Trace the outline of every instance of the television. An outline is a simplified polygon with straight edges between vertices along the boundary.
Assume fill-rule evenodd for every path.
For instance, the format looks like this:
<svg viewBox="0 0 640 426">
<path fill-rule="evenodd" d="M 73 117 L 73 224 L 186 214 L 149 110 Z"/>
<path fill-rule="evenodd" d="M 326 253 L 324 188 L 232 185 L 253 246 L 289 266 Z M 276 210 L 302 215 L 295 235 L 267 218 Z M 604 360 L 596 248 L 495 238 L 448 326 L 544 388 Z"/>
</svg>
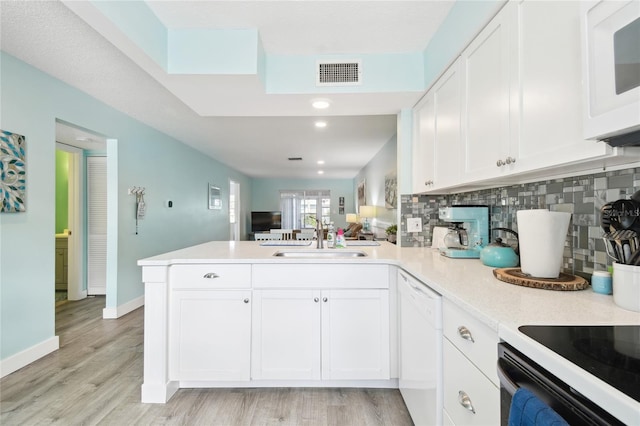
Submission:
<svg viewBox="0 0 640 426">
<path fill-rule="evenodd" d="M 251 233 L 267 232 L 271 229 L 281 229 L 282 211 L 251 211 Z"/>
</svg>

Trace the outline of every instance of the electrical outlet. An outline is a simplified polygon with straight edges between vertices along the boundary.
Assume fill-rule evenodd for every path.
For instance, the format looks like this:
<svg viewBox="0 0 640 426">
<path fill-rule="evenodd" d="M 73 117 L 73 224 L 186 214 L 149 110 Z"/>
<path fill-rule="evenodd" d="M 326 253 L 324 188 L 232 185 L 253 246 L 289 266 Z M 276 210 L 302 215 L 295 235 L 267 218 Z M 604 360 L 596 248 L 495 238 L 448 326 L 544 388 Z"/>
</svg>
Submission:
<svg viewBox="0 0 640 426">
<path fill-rule="evenodd" d="M 419 217 L 415 218 L 407 218 L 407 228 L 408 232 L 421 232 L 422 230 L 422 219 Z"/>
</svg>

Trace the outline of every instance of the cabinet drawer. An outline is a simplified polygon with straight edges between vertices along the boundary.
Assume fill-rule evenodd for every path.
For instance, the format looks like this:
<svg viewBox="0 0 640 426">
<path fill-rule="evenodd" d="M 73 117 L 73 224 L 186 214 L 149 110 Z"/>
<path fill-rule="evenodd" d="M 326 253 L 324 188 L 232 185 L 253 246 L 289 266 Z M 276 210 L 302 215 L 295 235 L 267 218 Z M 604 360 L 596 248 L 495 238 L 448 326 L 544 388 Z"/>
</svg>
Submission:
<svg viewBox="0 0 640 426">
<path fill-rule="evenodd" d="M 253 288 L 260 288 L 382 288 L 389 288 L 389 265 L 369 264 L 301 264 L 253 264 Z"/>
<path fill-rule="evenodd" d="M 499 382 L 496 371 L 497 355 L 497 345 L 499 341 L 497 333 L 489 327 L 481 322 L 471 315 L 449 301 L 445 300 L 443 312 L 443 332 L 445 336 L 454 345 L 494 383 L 498 386 Z"/>
<path fill-rule="evenodd" d="M 169 270 L 171 289 L 192 289 L 247 288 L 251 288 L 251 265 L 229 264 L 197 264 L 193 265 L 172 265 Z"/>
<path fill-rule="evenodd" d="M 500 399 L 499 388 L 490 381 L 453 345 L 445 338 L 443 347 L 444 355 L 444 409 L 455 425 L 500 425 Z M 465 395 L 470 403 L 467 409 L 463 404 Z"/>
</svg>

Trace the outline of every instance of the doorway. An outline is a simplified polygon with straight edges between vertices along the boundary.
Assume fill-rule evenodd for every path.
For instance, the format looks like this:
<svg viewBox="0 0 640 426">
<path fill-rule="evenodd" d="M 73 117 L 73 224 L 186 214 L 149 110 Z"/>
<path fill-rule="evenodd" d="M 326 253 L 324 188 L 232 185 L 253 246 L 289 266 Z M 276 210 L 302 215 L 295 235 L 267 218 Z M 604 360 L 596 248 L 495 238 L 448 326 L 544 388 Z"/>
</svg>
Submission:
<svg viewBox="0 0 640 426">
<path fill-rule="evenodd" d="M 95 262 L 95 237 L 95 229 L 90 218 L 92 207 L 101 203 L 106 229 L 106 139 L 92 132 L 79 128 L 68 123 L 56 120 L 56 294 L 56 302 L 61 301 L 66 283 L 66 299 L 71 300 L 79 300 L 87 297 L 92 289 L 88 284 L 88 274 L 95 276 L 96 265 L 101 265 L 106 276 L 106 236 L 103 246 L 98 249 L 105 259 L 103 263 Z M 104 164 L 98 167 L 98 175 L 104 174 L 104 192 L 96 191 L 94 182 L 96 173 L 93 163 Z M 93 294 L 104 294 L 105 285 L 102 285 L 102 293 L 98 291 Z M 97 204 L 95 193 L 103 200 Z M 100 159 L 94 162 L 93 158 Z"/>
</svg>

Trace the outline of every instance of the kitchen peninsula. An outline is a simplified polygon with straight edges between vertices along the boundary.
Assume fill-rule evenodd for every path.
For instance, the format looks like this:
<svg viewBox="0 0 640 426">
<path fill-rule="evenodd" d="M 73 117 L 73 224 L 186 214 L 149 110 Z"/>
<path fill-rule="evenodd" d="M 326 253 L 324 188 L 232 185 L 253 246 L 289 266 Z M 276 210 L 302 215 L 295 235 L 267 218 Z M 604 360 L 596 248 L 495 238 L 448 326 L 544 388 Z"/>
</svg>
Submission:
<svg viewBox="0 0 640 426">
<path fill-rule="evenodd" d="M 480 372 L 497 399 L 499 382 L 495 370 L 498 340 L 503 340 L 534 359 L 559 378 L 627 424 L 639 421 L 640 404 L 631 398 L 557 355 L 518 331 L 518 326 L 543 324 L 602 325 L 640 325 L 640 313 L 624 310 L 615 305 L 611 296 L 597 294 L 590 290 L 562 292 L 521 287 L 499 281 L 493 277 L 493 270 L 476 259 L 447 259 L 431 248 L 404 248 L 385 242 L 377 246 L 346 247 L 345 251 L 365 253 L 363 257 L 311 256 L 310 251 L 327 252 L 331 249 L 263 246 L 254 241 L 228 242 L 218 240 L 140 260 L 145 290 L 144 382 L 142 386 L 142 402 L 165 403 L 180 387 L 289 386 L 349 386 L 397 387 L 398 368 L 397 321 L 397 271 L 403 271 L 444 298 L 444 336 L 448 337 L 448 318 L 458 315 L 475 322 L 487 339 L 487 353 L 469 365 Z M 297 359 L 287 360 L 297 367 L 288 369 L 272 356 L 268 343 L 256 341 L 284 319 L 278 317 L 268 325 L 259 323 L 268 315 L 256 307 L 267 297 L 289 296 L 294 289 L 312 300 L 300 308 L 303 312 L 339 293 L 345 297 L 344 309 L 363 309 L 336 316 L 341 320 L 362 315 L 372 318 L 362 340 L 365 346 L 356 353 L 342 358 L 327 358 L 336 362 L 327 369 L 324 351 L 326 341 L 311 357 L 322 367 L 308 367 Z M 206 340 L 225 339 L 229 354 L 213 354 L 226 366 L 206 365 L 211 350 Z M 499 399 L 489 401 L 491 417 L 499 410 Z M 460 346 L 461 360 L 474 359 Z M 273 256 L 278 251 L 294 252 L 291 256 Z M 447 371 L 445 366 L 445 394 L 447 390 Z M 309 341 L 312 348 L 319 340 Z M 366 303 L 348 303 L 360 299 Z M 326 330 L 318 330 L 324 339 Z M 295 250 L 305 255 L 295 257 Z"/>
</svg>

